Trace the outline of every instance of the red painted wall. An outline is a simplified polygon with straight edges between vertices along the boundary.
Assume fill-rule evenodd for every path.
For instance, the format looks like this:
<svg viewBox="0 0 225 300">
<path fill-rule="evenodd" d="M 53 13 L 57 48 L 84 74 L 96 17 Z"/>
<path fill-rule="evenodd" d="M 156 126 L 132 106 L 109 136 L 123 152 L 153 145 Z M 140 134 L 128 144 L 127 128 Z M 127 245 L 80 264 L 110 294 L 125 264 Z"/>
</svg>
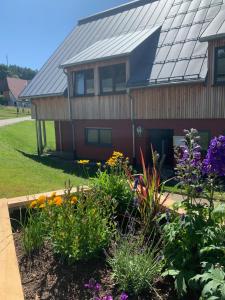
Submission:
<svg viewBox="0 0 225 300">
<path fill-rule="evenodd" d="M 75 137 L 76 154 L 77 158 L 86 158 L 94 160 L 105 160 L 112 154 L 113 150 L 117 150 L 123 152 L 125 156 L 132 158 L 132 126 L 131 121 L 127 120 L 77 120 L 73 121 L 75 130 Z M 147 154 L 150 150 L 150 141 L 148 133 L 148 129 L 174 129 L 174 135 L 183 136 L 183 129 L 195 128 L 199 130 L 206 130 L 210 131 L 212 137 L 221 134 L 225 134 L 225 121 L 221 119 L 216 119 L 214 120 L 135 120 L 135 127 L 141 126 L 144 129 L 141 137 L 138 136 L 135 129 L 135 141 L 136 157 L 139 162 L 140 147 L 146 156 L 151 154 Z M 95 145 L 87 145 L 85 142 L 85 127 L 112 128 L 112 147 L 99 147 Z M 70 122 L 61 121 L 62 137 L 62 151 L 72 151 L 73 147 L 72 138 L 72 127 Z M 59 133 L 58 121 L 55 125 L 56 131 L 56 141 L 57 149 L 60 150 Z"/>
</svg>

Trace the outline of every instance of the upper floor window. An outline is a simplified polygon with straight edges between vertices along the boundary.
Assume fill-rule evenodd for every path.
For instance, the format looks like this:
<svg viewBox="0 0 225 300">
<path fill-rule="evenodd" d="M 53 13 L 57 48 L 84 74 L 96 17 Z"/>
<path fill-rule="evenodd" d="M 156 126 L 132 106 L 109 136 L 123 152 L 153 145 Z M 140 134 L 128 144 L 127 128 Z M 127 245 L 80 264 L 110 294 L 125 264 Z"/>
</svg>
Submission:
<svg viewBox="0 0 225 300">
<path fill-rule="evenodd" d="M 74 72 L 74 96 L 81 96 L 90 95 L 94 95 L 94 73 L 93 69 L 89 69 L 91 70 L 86 70 L 82 71 Z"/>
<path fill-rule="evenodd" d="M 126 65 L 124 64 L 116 64 L 118 65 L 114 65 L 100 68 L 100 86 L 101 94 L 116 93 L 124 92 L 126 89 Z"/>
<path fill-rule="evenodd" d="M 225 84 L 225 47 L 219 47 L 215 49 L 215 84 Z"/>
</svg>

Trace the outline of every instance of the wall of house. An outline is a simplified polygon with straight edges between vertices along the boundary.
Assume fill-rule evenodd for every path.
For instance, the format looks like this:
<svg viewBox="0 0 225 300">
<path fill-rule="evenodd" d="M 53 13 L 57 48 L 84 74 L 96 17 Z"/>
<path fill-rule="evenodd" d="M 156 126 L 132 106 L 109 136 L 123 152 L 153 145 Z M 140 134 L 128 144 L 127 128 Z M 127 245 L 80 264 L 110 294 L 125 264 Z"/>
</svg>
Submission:
<svg viewBox="0 0 225 300">
<path fill-rule="evenodd" d="M 66 97 L 60 96 L 62 97 L 58 97 L 54 96 L 56 97 L 52 97 L 40 98 L 32 99 L 31 106 L 32 117 L 33 119 L 44 120 L 68 120 L 69 118 L 69 111 L 68 100 Z"/>
</svg>

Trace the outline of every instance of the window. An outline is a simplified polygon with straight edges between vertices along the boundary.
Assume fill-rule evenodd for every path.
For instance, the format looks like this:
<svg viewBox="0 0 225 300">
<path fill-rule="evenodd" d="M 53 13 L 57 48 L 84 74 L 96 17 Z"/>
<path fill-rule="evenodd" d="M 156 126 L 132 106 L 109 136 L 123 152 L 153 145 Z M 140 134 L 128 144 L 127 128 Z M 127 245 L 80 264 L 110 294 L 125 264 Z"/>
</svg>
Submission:
<svg viewBox="0 0 225 300">
<path fill-rule="evenodd" d="M 89 144 L 99 145 L 106 146 L 111 146 L 112 144 L 112 131 L 111 129 L 93 128 L 87 128 L 85 129 L 86 143 Z"/>
<path fill-rule="evenodd" d="M 126 65 L 124 64 L 117 64 L 119 65 L 114 65 L 100 68 L 100 82 L 101 94 L 114 93 L 118 93 L 125 92 L 126 88 Z"/>
<path fill-rule="evenodd" d="M 214 78 L 215 84 L 225 84 L 225 47 L 219 47 L 215 49 L 215 76 Z"/>
<path fill-rule="evenodd" d="M 90 95 L 94 95 L 94 73 L 93 69 L 89 70 L 81 71 L 77 72 L 74 72 L 74 96 L 81 96 Z"/>
<path fill-rule="evenodd" d="M 199 130 L 198 133 L 200 137 L 200 139 L 199 143 L 202 148 L 203 151 L 207 151 L 209 145 L 210 139 L 210 132 L 206 130 Z"/>
</svg>

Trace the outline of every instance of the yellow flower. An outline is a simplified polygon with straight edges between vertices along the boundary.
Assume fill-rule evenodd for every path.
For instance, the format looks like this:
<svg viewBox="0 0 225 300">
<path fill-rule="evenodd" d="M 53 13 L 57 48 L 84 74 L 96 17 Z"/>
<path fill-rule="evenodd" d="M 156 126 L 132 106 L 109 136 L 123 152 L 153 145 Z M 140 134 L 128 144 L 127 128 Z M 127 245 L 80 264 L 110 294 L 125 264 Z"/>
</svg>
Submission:
<svg viewBox="0 0 225 300">
<path fill-rule="evenodd" d="M 99 168 L 101 166 L 101 162 L 97 162 L 96 164 Z"/>
<path fill-rule="evenodd" d="M 40 205 L 39 208 L 45 208 L 46 206 L 46 204 L 44 203 Z"/>
<path fill-rule="evenodd" d="M 52 192 L 50 197 L 52 198 L 56 197 L 56 192 Z"/>
<path fill-rule="evenodd" d="M 56 196 L 54 199 L 54 204 L 57 206 L 61 206 L 63 201 L 61 196 Z"/>
<path fill-rule="evenodd" d="M 47 200 L 46 195 L 42 195 L 38 197 L 37 202 L 40 204 L 42 204 Z"/>
<path fill-rule="evenodd" d="M 51 198 L 48 202 L 48 206 L 49 204 L 50 206 L 54 204 L 54 200 L 52 199 Z"/>
<path fill-rule="evenodd" d="M 71 204 L 76 204 L 78 200 L 76 196 L 73 196 L 71 200 Z"/>
<path fill-rule="evenodd" d="M 31 208 L 35 208 L 37 205 L 37 201 L 35 200 L 31 202 L 29 207 Z"/>
<path fill-rule="evenodd" d="M 89 160 L 78 160 L 77 163 L 80 164 L 84 164 L 82 165 L 87 164 L 91 161 Z"/>
</svg>

